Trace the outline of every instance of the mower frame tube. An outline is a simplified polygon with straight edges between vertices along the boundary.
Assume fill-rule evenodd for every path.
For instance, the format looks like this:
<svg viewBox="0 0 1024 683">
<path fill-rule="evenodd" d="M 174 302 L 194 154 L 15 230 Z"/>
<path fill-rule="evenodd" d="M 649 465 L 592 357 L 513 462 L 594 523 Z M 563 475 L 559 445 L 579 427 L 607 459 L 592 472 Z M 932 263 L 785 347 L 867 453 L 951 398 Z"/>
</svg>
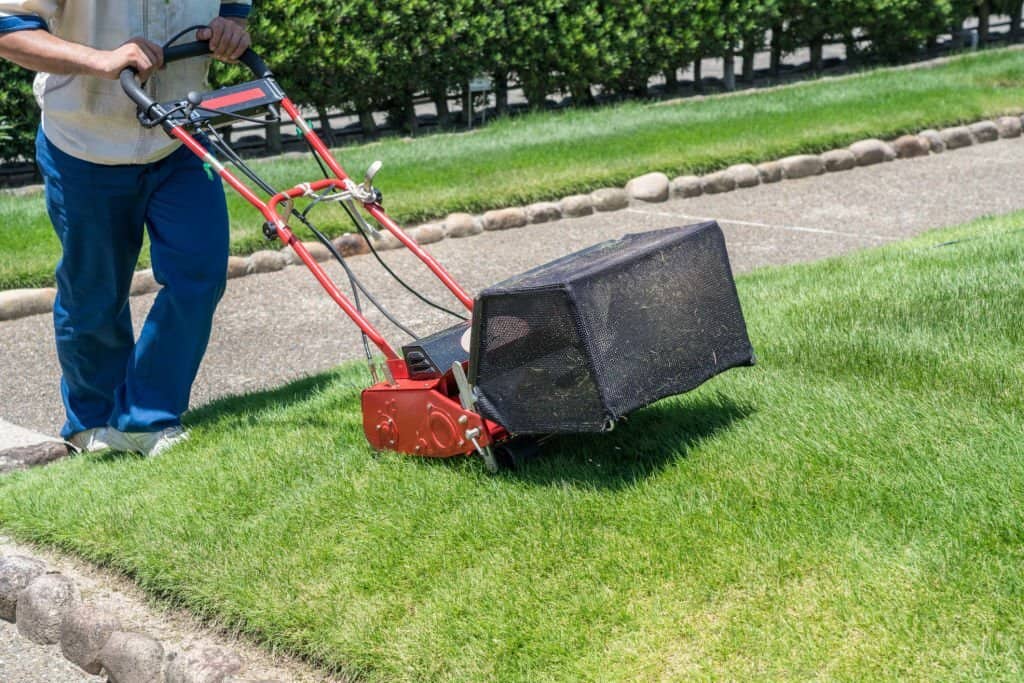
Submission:
<svg viewBox="0 0 1024 683">
<path fill-rule="evenodd" d="M 166 132 L 188 148 L 261 213 L 277 239 L 291 248 L 329 295 L 385 357 L 390 377 L 364 390 L 362 397 L 364 431 L 371 445 L 416 455 L 446 457 L 488 451 L 489 446 L 509 436 L 505 428 L 460 405 L 451 373 L 428 381 L 410 379 L 407 364 L 384 337 L 344 294 L 288 226 L 292 200 L 324 190 L 346 193 L 361 203 L 366 211 L 419 259 L 469 311 L 473 310 L 474 301 L 443 266 L 425 251 L 387 215 L 379 201 L 379 194 L 366 185 L 364 194 L 355 184 L 288 98 L 282 97 L 279 105 L 300 130 L 315 154 L 323 160 L 334 177 L 301 184 L 277 193 L 265 201 L 235 175 L 183 125 L 181 117 L 169 117 L 136 81 L 134 71 L 127 69 L 120 74 L 121 86 L 139 108 L 140 121 L 151 126 L 157 119 Z M 208 43 L 200 41 L 165 50 L 165 62 L 208 54 Z M 253 51 L 248 49 L 241 59 L 260 79 L 273 79 L 270 70 Z M 366 196 L 376 197 L 373 201 L 364 201 Z M 278 211 L 282 203 L 287 211 Z"/>
<path fill-rule="evenodd" d="M 388 216 L 379 203 L 363 203 L 366 209 L 378 223 L 389 231 L 407 248 L 421 260 L 431 271 L 470 312 L 473 307 L 473 299 L 458 284 L 445 268 L 423 249 Z M 328 149 L 303 118 L 296 107 L 289 99 L 285 98 L 281 103 L 282 108 L 297 125 L 318 155 L 323 159 L 330 169 L 340 180 L 350 178 L 333 157 Z"/>
</svg>

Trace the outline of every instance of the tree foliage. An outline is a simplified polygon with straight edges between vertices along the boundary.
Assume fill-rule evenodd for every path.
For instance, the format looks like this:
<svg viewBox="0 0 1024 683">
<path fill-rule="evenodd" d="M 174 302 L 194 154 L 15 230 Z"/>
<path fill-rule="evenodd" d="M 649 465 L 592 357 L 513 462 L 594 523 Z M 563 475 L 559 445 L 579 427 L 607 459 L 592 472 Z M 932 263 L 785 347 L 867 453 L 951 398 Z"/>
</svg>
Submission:
<svg viewBox="0 0 1024 683">
<path fill-rule="evenodd" d="M 0 121 L 4 122 L 6 130 L 0 141 L 0 160 L 34 159 L 34 141 L 39 118 L 38 108 L 32 93 L 32 83 L 34 74 L 12 63 L 0 59 Z"/>
</svg>

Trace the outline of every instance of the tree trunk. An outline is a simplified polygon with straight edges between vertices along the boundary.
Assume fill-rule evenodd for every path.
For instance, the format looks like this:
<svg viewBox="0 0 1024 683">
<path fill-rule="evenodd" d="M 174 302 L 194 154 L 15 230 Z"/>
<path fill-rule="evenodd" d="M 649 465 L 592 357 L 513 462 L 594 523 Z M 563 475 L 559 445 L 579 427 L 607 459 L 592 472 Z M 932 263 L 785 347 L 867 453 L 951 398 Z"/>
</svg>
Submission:
<svg viewBox="0 0 1024 683">
<path fill-rule="evenodd" d="M 816 74 L 821 72 L 823 65 L 823 36 L 816 36 L 811 41 L 810 46 L 810 67 L 812 72 Z"/>
<path fill-rule="evenodd" d="M 859 66 L 860 62 L 860 56 L 857 43 L 852 33 L 847 33 L 844 37 L 844 42 L 846 50 L 846 57 L 847 65 L 853 67 Z"/>
<path fill-rule="evenodd" d="M 570 86 L 570 90 L 573 100 L 574 107 L 592 107 L 595 101 L 589 83 L 575 83 Z"/>
<path fill-rule="evenodd" d="M 678 90 L 678 77 L 677 70 L 674 68 L 664 70 L 664 76 L 666 83 L 665 89 L 667 93 L 676 93 Z"/>
<path fill-rule="evenodd" d="M 377 125 L 374 118 L 372 109 L 367 105 L 360 105 L 357 111 L 362 132 L 364 138 L 371 140 L 376 139 L 379 133 Z"/>
<path fill-rule="evenodd" d="M 462 84 L 461 101 L 461 106 L 462 116 L 466 125 L 471 128 L 472 124 L 472 94 L 470 90 L 470 84 L 467 82 Z"/>
<path fill-rule="evenodd" d="M 729 45 L 723 58 L 723 77 L 725 90 L 730 92 L 735 91 L 736 87 L 735 68 L 735 57 L 733 47 Z"/>
<path fill-rule="evenodd" d="M 267 151 L 271 154 L 277 155 L 283 151 L 283 146 L 281 132 L 281 124 L 278 120 L 273 122 L 269 122 L 265 128 L 266 136 Z"/>
<path fill-rule="evenodd" d="M 419 125 L 414 102 L 414 92 L 408 89 L 403 96 L 402 104 L 405 121 L 405 125 L 410 135 L 414 137 L 419 133 Z"/>
<path fill-rule="evenodd" d="M 326 144 L 330 147 L 336 146 L 336 140 L 332 130 L 326 104 L 317 104 L 316 107 L 320 124 L 320 135 Z"/>
<path fill-rule="evenodd" d="M 742 76 L 743 82 L 748 84 L 753 83 L 754 79 L 755 69 L 756 43 L 752 40 L 748 40 L 744 42 Z"/>
<path fill-rule="evenodd" d="M 778 78 L 781 74 L 783 26 L 778 24 L 772 27 L 771 57 L 770 66 L 770 72 L 773 78 Z"/>
<path fill-rule="evenodd" d="M 448 104 L 447 91 L 443 87 L 435 90 L 432 97 L 436 110 L 438 126 L 443 129 L 450 127 L 451 123 L 451 116 Z"/>
<path fill-rule="evenodd" d="M 1014 3 L 1011 14 L 1010 43 L 1016 43 L 1020 42 L 1022 33 L 1022 13 L 1024 13 L 1024 3 L 1018 1 Z"/>
<path fill-rule="evenodd" d="M 978 7 L 978 38 L 979 48 L 984 48 L 987 44 L 989 39 L 990 17 L 990 4 L 988 0 L 983 0 Z"/>
<path fill-rule="evenodd" d="M 542 110 L 544 108 L 547 95 L 547 90 L 540 82 L 532 79 L 524 79 L 522 82 L 522 88 L 530 109 L 536 111 Z"/>
<path fill-rule="evenodd" d="M 499 72 L 492 75 L 495 89 L 496 112 L 499 117 L 507 114 L 509 109 L 508 104 L 509 97 L 508 76 L 507 72 Z"/>
<path fill-rule="evenodd" d="M 694 88 L 697 93 L 704 93 L 702 70 L 702 57 L 699 56 L 694 63 L 694 74 L 693 78 L 694 82 Z"/>
</svg>

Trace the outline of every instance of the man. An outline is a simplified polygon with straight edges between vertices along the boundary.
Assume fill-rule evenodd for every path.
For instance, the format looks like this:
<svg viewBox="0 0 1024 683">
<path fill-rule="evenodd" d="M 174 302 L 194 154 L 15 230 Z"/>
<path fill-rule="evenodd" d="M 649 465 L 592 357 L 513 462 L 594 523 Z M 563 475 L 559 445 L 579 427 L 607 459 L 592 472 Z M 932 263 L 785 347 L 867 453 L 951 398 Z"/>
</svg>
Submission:
<svg viewBox="0 0 1024 683">
<path fill-rule="evenodd" d="M 213 314 L 225 287 L 229 220 L 220 179 L 206 172 L 201 161 L 158 128 L 144 130 L 135 118 L 135 108 L 116 81 L 123 68 L 133 67 L 155 100 L 167 100 L 202 88 L 209 60 L 188 59 L 163 67 L 162 43 L 192 25 L 203 25 L 194 38 L 209 40 L 214 58 L 235 62 L 251 43 L 246 27 L 250 1 L 183 0 L 142 2 L 122 0 L 0 0 L 0 56 L 39 73 L 34 88 L 43 113 L 37 139 L 37 161 L 45 182 L 47 208 L 64 253 L 56 269 L 57 291 L 54 320 L 66 421 L 60 435 L 78 451 L 95 451 L 108 447 L 153 456 L 188 436 L 180 424 L 198 367 L 207 346 Z M 131 324 L 129 290 L 146 227 L 155 279 L 163 285 L 136 341 Z"/>
</svg>

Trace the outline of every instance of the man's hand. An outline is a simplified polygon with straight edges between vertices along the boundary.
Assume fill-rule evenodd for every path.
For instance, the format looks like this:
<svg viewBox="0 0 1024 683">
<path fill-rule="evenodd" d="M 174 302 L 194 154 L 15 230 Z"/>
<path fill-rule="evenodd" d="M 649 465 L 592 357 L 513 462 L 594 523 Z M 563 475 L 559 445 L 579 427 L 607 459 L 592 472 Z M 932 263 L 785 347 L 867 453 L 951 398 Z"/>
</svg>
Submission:
<svg viewBox="0 0 1024 683">
<path fill-rule="evenodd" d="M 210 49 L 216 59 L 230 63 L 235 63 L 238 59 L 251 45 L 251 38 L 247 30 L 245 20 L 221 17 L 217 17 L 211 21 L 208 28 L 199 29 L 196 34 L 197 40 L 210 40 Z"/>
<path fill-rule="evenodd" d="M 104 78 L 116 80 L 124 68 L 132 67 L 137 71 L 142 82 L 146 81 L 152 73 L 163 66 L 163 52 L 161 47 L 157 44 L 140 37 L 135 37 L 113 50 L 96 52 L 89 71 L 94 75 Z"/>
</svg>

